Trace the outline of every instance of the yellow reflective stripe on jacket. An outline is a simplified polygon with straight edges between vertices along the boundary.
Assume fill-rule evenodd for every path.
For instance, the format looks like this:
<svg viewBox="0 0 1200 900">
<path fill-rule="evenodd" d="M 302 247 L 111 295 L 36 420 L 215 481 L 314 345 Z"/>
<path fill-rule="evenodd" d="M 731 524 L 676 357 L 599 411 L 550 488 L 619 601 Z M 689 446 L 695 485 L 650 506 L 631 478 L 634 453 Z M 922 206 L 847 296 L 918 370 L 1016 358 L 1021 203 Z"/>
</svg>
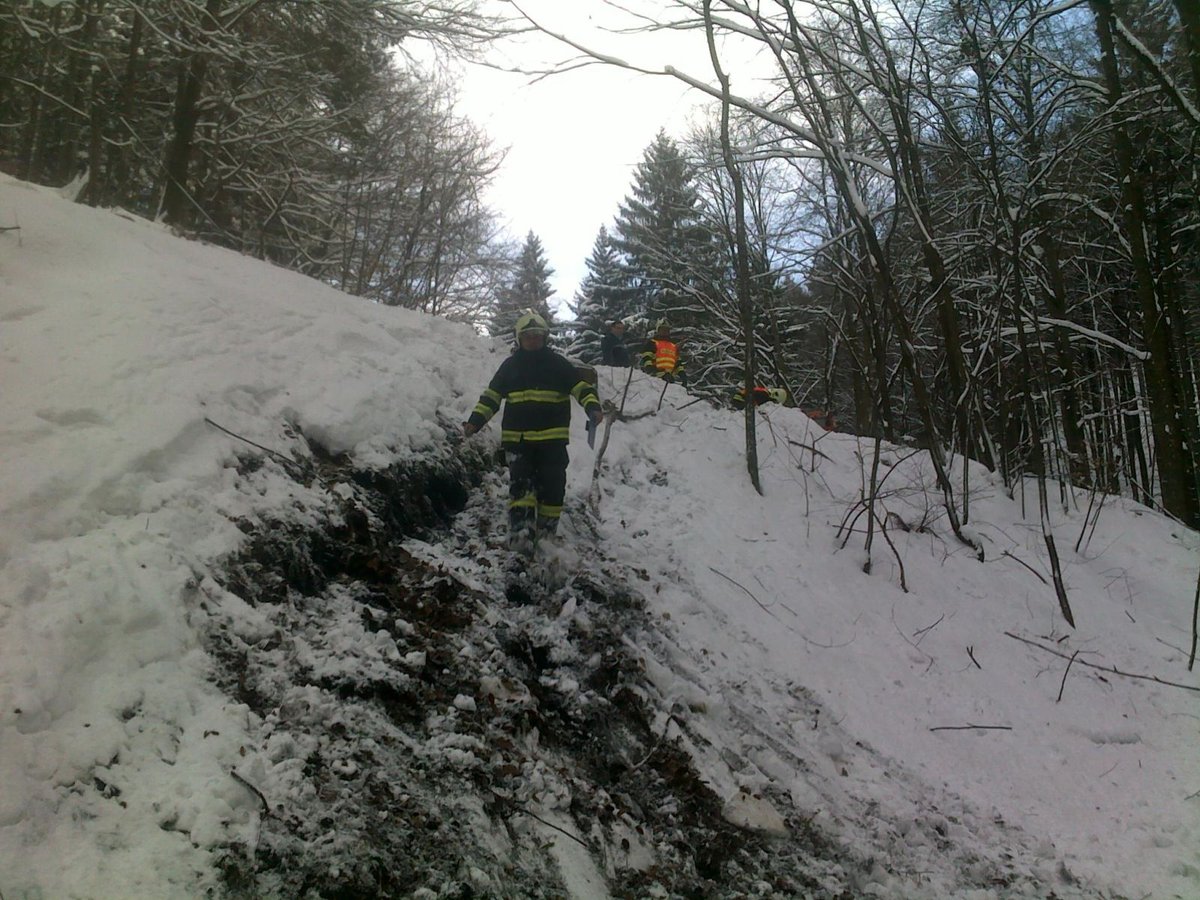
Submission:
<svg viewBox="0 0 1200 900">
<path fill-rule="evenodd" d="M 549 518 L 557 518 L 561 516 L 563 506 L 554 506 L 542 504 L 538 504 L 537 511 L 539 516 Z"/>
<path fill-rule="evenodd" d="M 655 340 L 655 364 L 657 369 L 661 371 L 672 371 L 676 368 L 678 360 L 678 350 L 674 342 L 662 340 Z"/>
<path fill-rule="evenodd" d="M 522 431 L 518 430 L 503 430 L 501 435 L 502 443 L 518 443 L 523 440 L 528 442 L 558 440 L 569 440 L 569 427 L 556 427 L 547 429 Z"/>
<path fill-rule="evenodd" d="M 530 390 L 514 391 L 509 393 L 507 399 L 509 403 L 535 402 L 554 403 L 569 402 L 569 396 L 563 392 L 549 390 L 531 389 Z"/>
<path fill-rule="evenodd" d="M 489 419 L 499 410 L 502 397 L 499 393 L 489 388 L 483 391 L 473 411 L 474 413 L 483 417 L 485 421 Z"/>
<path fill-rule="evenodd" d="M 517 499 L 513 499 L 509 501 L 509 508 L 530 508 L 537 507 L 537 500 L 535 494 L 529 493 Z"/>
<path fill-rule="evenodd" d="M 575 397 L 577 401 L 583 404 L 587 395 L 595 395 L 594 387 L 586 381 L 580 380 L 571 390 L 571 395 Z"/>
</svg>

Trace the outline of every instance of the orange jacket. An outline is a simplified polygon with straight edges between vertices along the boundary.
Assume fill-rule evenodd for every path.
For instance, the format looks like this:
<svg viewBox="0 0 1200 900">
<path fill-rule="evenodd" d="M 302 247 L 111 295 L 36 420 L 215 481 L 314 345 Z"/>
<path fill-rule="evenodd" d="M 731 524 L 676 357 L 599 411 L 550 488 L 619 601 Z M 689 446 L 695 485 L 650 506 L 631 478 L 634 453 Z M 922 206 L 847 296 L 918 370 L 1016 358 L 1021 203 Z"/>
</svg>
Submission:
<svg viewBox="0 0 1200 900">
<path fill-rule="evenodd" d="M 678 365 L 679 354 L 677 345 L 673 341 L 661 339 L 652 339 L 653 349 L 644 354 L 644 366 L 648 371 L 669 372 L 674 372 Z"/>
</svg>

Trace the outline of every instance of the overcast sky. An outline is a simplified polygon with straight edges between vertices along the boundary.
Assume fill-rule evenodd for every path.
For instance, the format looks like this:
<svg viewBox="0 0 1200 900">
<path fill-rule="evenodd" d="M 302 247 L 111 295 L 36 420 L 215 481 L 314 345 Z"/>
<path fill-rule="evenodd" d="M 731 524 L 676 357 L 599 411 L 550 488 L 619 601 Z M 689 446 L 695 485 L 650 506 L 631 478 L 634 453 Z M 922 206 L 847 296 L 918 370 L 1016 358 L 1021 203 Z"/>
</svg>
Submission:
<svg viewBox="0 0 1200 900">
<path fill-rule="evenodd" d="M 629 192 L 635 167 L 660 127 L 677 136 L 682 129 L 689 100 L 683 88 L 670 82 L 608 70 L 593 69 L 528 86 L 520 79 L 489 72 L 472 71 L 465 80 L 461 109 L 489 132 L 497 146 L 508 148 L 506 159 L 487 197 L 491 206 L 501 212 L 514 235 L 524 236 L 530 229 L 540 237 L 556 275 L 551 279 L 560 299 L 570 299 L 584 272 L 599 226 L 612 224 L 621 200 Z"/>
<path fill-rule="evenodd" d="M 508 155 L 487 199 L 504 216 L 513 234 L 521 238 L 531 229 L 541 238 L 555 275 L 551 278 L 559 302 L 570 300 L 582 276 L 599 227 L 611 224 L 632 183 L 634 169 L 660 127 L 674 137 L 682 137 L 701 97 L 673 78 L 642 75 L 610 66 L 593 66 L 540 80 L 476 65 L 463 67 L 459 110 L 482 126 Z M 670 64 L 706 77 L 710 71 L 702 33 L 638 39 L 620 38 L 598 32 L 594 24 L 606 10 L 602 0 L 530 0 L 521 6 L 557 29 L 625 58 L 656 67 Z M 530 67 L 572 55 L 571 50 L 548 40 L 527 39 L 494 49 L 490 59 L 501 65 Z"/>
</svg>

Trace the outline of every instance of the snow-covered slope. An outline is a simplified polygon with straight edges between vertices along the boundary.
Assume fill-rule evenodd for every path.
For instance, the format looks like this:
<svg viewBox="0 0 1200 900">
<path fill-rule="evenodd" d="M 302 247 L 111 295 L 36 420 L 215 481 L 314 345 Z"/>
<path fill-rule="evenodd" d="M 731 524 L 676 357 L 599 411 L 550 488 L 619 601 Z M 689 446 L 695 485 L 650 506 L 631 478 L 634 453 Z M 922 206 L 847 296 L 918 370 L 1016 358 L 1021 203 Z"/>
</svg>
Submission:
<svg viewBox="0 0 1200 900">
<path fill-rule="evenodd" d="M 208 684 L 210 664 L 189 624 L 189 596 L 214 562 L 238 547 L 243 537 L 233 520 L 294 501 L 283 482 L 262 481 L 266 494 L 251 499 L 235 487 L 234 451 L 244 447 L 205 419 L 285 455 L 298 451 L 292 429 L 302 429 L 334 452 L 351 451 L 367 465 L 419 453 L 444 436 L 439 413 L 458 418 L 490 366 L 484 346 L 467 329 L 428 317 L 359 302 L 298 275 L 222 250 L 178 239 L 161 227 L 126 215 L 73 205 L 45 190 L 0 176 L 0 220 L 21 229 L 0 234 L 0 448 L 4 469 L 0 493 L 0 887 L 6 897 L 34 885 L 46 896 L 184 896 L 213 876 L 203 851 L 225 840 L 254 815 L 254 800 L 227 773 L 253 743 L 245 711 Z M 118 758 L 130 777 L 120 805 L 97 807 L 76 784 L 92 785 L 94 769 Z"/>
<path fill-rule="evenodd" d="M 597 514 L 583 511 L 593 463 L 576 417 L 561 567 L 589 567 L 598 553 L 650 617 L 635 641 L 661 740 L 685 748 L 732 820 L 789 842 L 799 819 L 856 856 L 855 891 L 883 896 L 1200 896 L 1200 678 L 1184 668 L 1200 537 L 1137 505 L 1109 497 L 1075 552 L 1089 498 L 1079 493 L 1055 519 L 1078 629 L 1067 629 L 1058 613 L 1034 512 L 974 468 L 970 527 L 986 548 L 983 564 L 948 535 L 923 458 L 901 447 L 885 451 L 892 550 L 877 538 L 869 575 L 859 532 L 842 548 L 834 533 L 858 500 L 871 446 L 850 435 L 820 433 L 798 410 L 763 411 L 760 449 L 765 497 L 754 494 L 743 471 L 740 420 L 670 387 L 656 416 L 659 386 L 637 374 L 606 453 Z M 212 577 L 246 543 L 247 523 L 302 522 L 341 487 L 297 484 L 284 457 L 305 461 L 315 444 L 367 471 L 453 452 L 451 436 L 505 351 L 455 324 L 346 297 L 305 278 L 226 251 L 185 241 L 144 220 L 70 204 L 50 191 L 0 177 L 0 235 L 0 837 L 0 894 L 87 897 L 193 896 L 223 884 L 216 868 L 220 847 L 253 844 L 263 812 L 245 774 L 283 786 L 277 740 L 269 749 L 262 717 L 218 688 L 221 665 L 201 638 L 204 598 L 219 594 Z M 509 617 L 489 566 L 466 526 L 407 545 L 408 552 L 439 562 Z M 563 882 L 577 897 L 607 895 L 579 840 L 558 847 Z M 502 510 L 502 479 L 487 477 L 476 490 L 462 521 L 483 527 Z M 602 395 L 619 400 L 625 373 L 602 371 Z M 571 597 L 556 620 L 582 622 L 588 599 Z M 372 666 L 400 666 L 393 647 L 371 650 Z M 238 457 L 248 452 L 266 461 L 250 475 Z M 494 430 L 471 440 L 474 453 L 496 441 Z"/>
</svg>

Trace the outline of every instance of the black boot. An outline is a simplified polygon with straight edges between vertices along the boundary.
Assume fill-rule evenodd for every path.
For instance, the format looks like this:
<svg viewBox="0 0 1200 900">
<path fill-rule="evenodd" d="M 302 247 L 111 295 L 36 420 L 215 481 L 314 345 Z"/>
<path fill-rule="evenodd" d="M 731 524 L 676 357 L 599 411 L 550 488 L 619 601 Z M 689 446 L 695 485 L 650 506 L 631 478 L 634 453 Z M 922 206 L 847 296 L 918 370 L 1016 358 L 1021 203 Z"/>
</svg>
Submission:
<svg viewBox="0 0 1200 900">
<path fill-rule="evenodd" d="M 559 520 L 558 517 L 542 517 L 538 519 L 536 531 L 538 544 L 543 545 L 551 542 L 554 538 L 556 534 Z"/>
<path fill-rule="evenodd" d="M 534 528 L 526 526 L 510 530 L 508 541 L 508 547 L 514 557 L 518 557 L 527 560 L 532 558 L 534 554 L 537 536 L 537 532 Z"/>
</svg>

